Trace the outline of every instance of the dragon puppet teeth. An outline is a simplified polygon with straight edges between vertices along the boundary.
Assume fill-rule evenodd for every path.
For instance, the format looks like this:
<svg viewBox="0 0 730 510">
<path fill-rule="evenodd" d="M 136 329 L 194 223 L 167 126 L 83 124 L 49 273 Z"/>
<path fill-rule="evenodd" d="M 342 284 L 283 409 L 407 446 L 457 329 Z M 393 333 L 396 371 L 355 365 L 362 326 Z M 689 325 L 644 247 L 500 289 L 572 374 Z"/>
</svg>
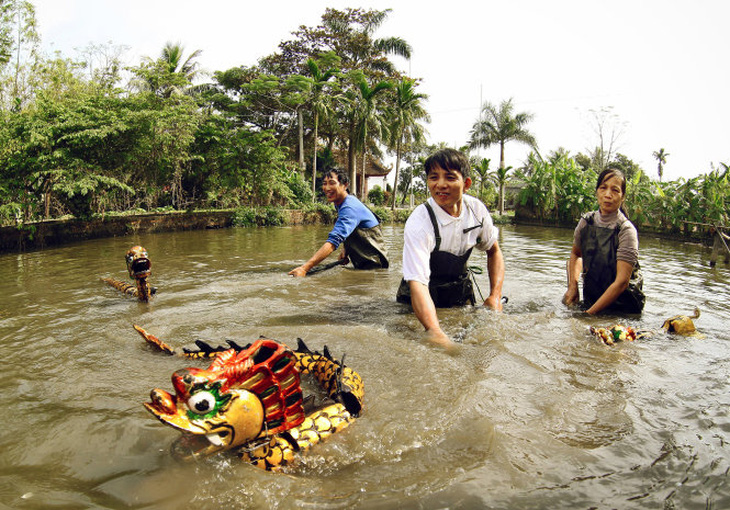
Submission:
<svg viewBox="0 0 730 510">
<path fill-rule="evenodd" d="M 223 446 L 223 442 L 221 437 L 220 434 L 216 433 L 212 433 L 205 436 L 210 443 L 216 446 Z"/>
</svg>

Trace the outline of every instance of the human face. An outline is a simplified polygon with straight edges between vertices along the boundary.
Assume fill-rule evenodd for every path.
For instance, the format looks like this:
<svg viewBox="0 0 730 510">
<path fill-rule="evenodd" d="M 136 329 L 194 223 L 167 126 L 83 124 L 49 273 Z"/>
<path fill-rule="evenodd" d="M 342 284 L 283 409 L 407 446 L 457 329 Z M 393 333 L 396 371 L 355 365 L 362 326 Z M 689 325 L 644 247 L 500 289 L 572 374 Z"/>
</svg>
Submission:
<svg viewBox="0 0 730 510">
<path fill-rule="evenodd" d="M 471 182 L 470 178 L 465 179 L 460 172 L 452 170 L 446 170 L 436 165 L 428 174 L 427 179 L 427 184 L 431 195 L 439 206 L 449 214 L 456 217 L 460 215 L 464 192 L 469 189 Z"/>
<path fill-rule="evenodd" d="M 618 211 L 624 200 L 624 195 L 622 189 L 622 182 L 620 178 L 616 176 L 612 176 L 601 183 L 596 191 L 596 195 L 601 213 L 605 215 L 614 213 Z"/>
<path fill-rule="evenodd" d="M 336 174 L 326 174 L 322 184 L 322 189 L 328 202 L 334 203 L 336 205 L 340 205 L 347 196 L 347 186 L 339 182 Z"/>
</svg>

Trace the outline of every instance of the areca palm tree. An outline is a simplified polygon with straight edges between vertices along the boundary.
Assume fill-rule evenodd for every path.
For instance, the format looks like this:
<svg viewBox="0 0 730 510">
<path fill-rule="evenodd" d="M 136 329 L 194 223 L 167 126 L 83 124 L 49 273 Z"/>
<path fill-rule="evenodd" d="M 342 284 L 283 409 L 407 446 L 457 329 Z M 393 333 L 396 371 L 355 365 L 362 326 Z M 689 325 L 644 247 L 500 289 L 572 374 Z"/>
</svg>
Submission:
<svg viewBox="0 0 730 510">
<path fill-rule="evenodd" d="M 376 102 L 376 97 L 385 90 L 393 88 L 393 83 L 389 81 L 385 80 L 378 82 L 371 88 L 364 76 L 360 75 L 355 75 L 355 82 L 359 96 L 359 105 L 357 113 L 357 145 L 362 149 L 362 167 L 361 169 L 362 195 L 364 195 L 365 174 L 368 149 L 369 126 L 373 128 L 377 138 L 381 138 L 385 122 L 384 112 L 378 106 Z M 356 192 L 356 179 L 352 184 Z"/>
<path fill-rule="evenodd" d="M 475 123 L 471 131 L 469 144 L 470 148 L 482 147 L 487 148 L 497 143 L 500 148 L 500 169 L 505 168 L 504 149 L 507 142 L 512 141 L 524 143 L 536 150 L 537 144 L 534 135 L 527 130 L 526 125 L 533 119 L 533 114 L 525 112 L 515 113 L 512 98 L 501 103 L 498 107 L 488 102 L 483 105 L 482 112 L 484 116 Z"/>
<path fill-rule="evenodd" d="M 666 163 L 666 159 L 669 153 L 665 152 L 665 148 L 660 148 L 659 151 L 654 151 L 653 156 L 658 162 L 658 168 L 657 166 L 659 181 L 661 182 L 663 175 L 663 168 Z"/>
<path fill-rule="evenodd" d="M 405 78 L 396 84 L 394 101 L 390 111 L 390 145 L 396 149 L 395 183 L 398 183 L 400 164 L 404 145 L 413 142 L 419 142 L 423 138 L 424 130 L 419 121 L 431 121 L 421 102 L 429 97 L 425 94 L 416 92 L 416 80 L 409 78 Z M 393 189 L 392 210 L 395 209 L 397 190 L 397 185 Z"/>
<path fill-rule="evenodd" d="M 323 72 L 315 60 L 311 58 L 307 60 L 307 66 L 311 75 L 311 94 L 310 103 L 312 108 L 314 128 L 313 135 L 312 185 L 312 193 L 314 198 L 316 191 L 317 156 L 318 142 L 318 131 L 320 114 L 326 113 L 327 105 L 326 97 L 322 93 L 329 80 L 339 74 L 339 70 L 333 67 Z"/>
<path fill-rule="evenodd" d="M 489 180 L 491 159 L 487 158 L 483 158 L 477 163 L 472 165 L 474 172 L 479 177 L 479 181 L 478 199 L 483 200 L 484 191 L 484 187 L 485 183 Z"/>
<path fill-rule="evenodd" d="M 495 184 L 499 191 L 499 214 L 502 215 L 504 214 L 504 204 L 505 186 L 507 182 L 509 173 L 513 166 L 508 166 L 506 167 L 501 167 L 493 172 L 489 176 L 490 180 Z"/>
</svg>

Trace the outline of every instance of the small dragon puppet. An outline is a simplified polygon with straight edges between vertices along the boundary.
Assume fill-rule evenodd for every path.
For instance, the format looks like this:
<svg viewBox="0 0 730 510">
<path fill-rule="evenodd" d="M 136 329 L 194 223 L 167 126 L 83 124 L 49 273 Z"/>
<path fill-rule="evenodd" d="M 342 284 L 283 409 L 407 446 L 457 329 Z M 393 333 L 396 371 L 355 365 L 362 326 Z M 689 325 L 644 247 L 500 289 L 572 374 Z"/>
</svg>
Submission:
<svg viewBox="0 0 730 510">
<path fill-rule="evenodd" d="M 207 369 L 187 368 L 176 371 L 172 376 L 173 394 L 161 389 L 152 390 L 149 401 L 144 407 L 162 422 L 183 433 L 173 444 L 171 450 L 174 457 L 183 460 L 191 460 L 227 451 L 234 452 L 243 460 L 266 470 L 276 469 L 293 461 L 296 453 L 305 451 L 350 425 L 362 410 L 363 384 L 359 374 L 332 357 L 326 346 L 323 354 L 310 351 L 300 338 L 296 351 L 275 340 L 262 338 L 243 348 L 230 341 L 228 347 L 212 347 L 203 341 L 196 342 L 198 348 L 180 353 L 138 326 L 134 326 L 146 341 L 165 352 L 191 358 L 216 357 Z M 330 403 L 310 412 L 304 410 L 311 398 L 304 399 L 300 383 L 300 374 L 311 374 L 327 394 Z"/>
<path fill-rule="evenodd" d="M 134 280 L 135 284 L 124 282 L 110 278 L 102 278 L 101 280 L 125 294 L 138 298 L 142 302 L 148 302 L 151 297 L 156 293 L 156 288 L 150 286 L 148 279 L 151 273 L 151 262 L 144 247 L 138 245 L 131 248 L 126 252 L 125 257 L 127 268 L 130 278 Z"/>
<path fill-rule="evenodd" d="M 606 345 L 614 345 L 621 342 L 633 341 L 640 338 L 651 336 L 655 332 L 650 330 L 638 330 L 619 324 L 608 327 L 590 327 L 590 332 L 599 339 Z M 699 308 L 695 307 L 693 316 L 677 315 L 669 318 L 665 320 L 661 328 L 664 332 L 677 334 L 685 336 L 695 336 L 702 337 L 696 331 L 693 320 L 699 318 L 700 314 Z"/>
</svg>

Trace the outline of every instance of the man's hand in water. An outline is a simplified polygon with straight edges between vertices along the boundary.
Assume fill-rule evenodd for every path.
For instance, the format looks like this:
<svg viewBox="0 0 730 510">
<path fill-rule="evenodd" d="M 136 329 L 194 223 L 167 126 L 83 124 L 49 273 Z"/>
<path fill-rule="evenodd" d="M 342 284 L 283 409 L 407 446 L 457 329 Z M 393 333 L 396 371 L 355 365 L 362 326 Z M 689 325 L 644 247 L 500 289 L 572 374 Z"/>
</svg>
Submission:
<svg viewBox="0 0 730 510">
<path fill-rule="evenodd" d="M 288 273 L 289 275 L 297 277 L 303 277 L 307 275 L 307 271 L 303 266 L 299 266 Z"/>
<path fill-rule="evenodd" d="M 426 339 L 433 345 L 441 348 L 450 354 L 455 354 L 461 351 L 461 346 L 450 339 L 440 328 L 438 331 L 430 330 L 426 332 Z"/>
</svg>

